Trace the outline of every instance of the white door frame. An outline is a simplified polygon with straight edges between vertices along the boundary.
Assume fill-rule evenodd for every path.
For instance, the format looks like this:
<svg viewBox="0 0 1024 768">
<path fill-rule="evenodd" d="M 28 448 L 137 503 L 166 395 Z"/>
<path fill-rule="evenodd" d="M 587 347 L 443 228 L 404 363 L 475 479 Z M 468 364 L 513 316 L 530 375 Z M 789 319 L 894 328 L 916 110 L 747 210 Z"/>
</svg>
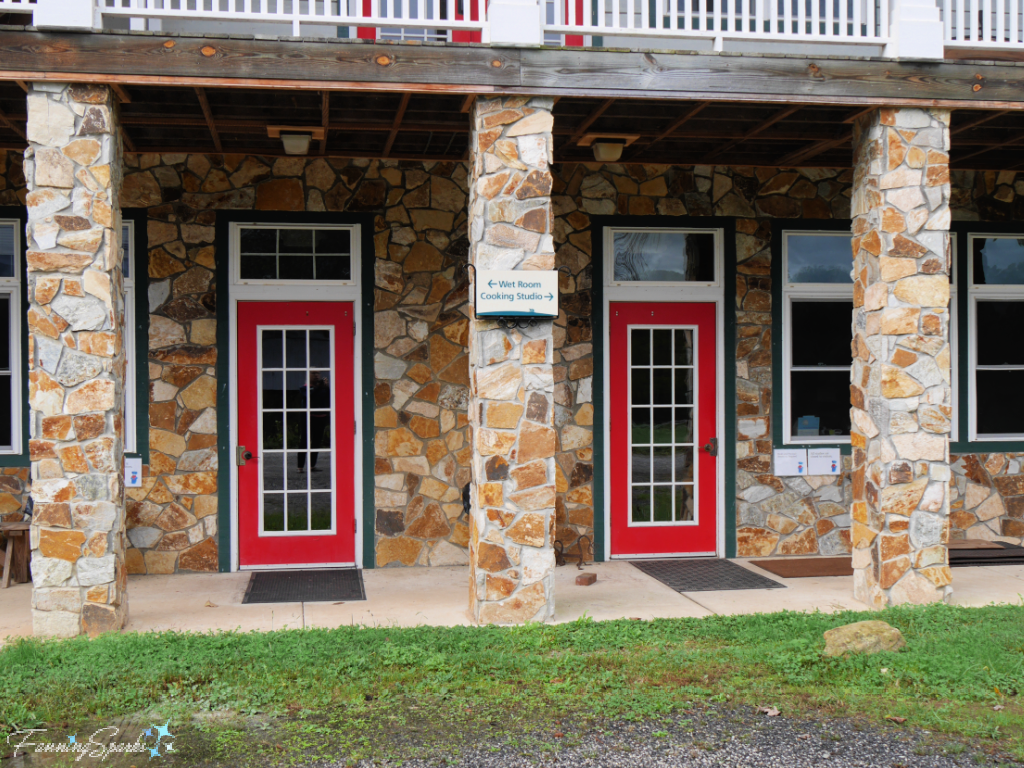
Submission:
<svg viewBox="0 0 1024 768">
<path fill-rule="evenodd" d="M 601 372 L 603 392 L 603 424 L 610 425 L 611 408 L 610 377 L 610 304 L 617 302 L 656 303 L 695 303 L 714 304 L 716 315 L 716 433 L 719 444 L 716 485 L 716 552 L 611 556 L 611 461 L 610 428 L 606 429 L 602 461 L 604 469 L 604 523 L 605 527 L 604 560 L 628 558 L 635 559 L 649 559 L 679 557 L 725 557 L 725 474 L 724 470 L 725 448 L 725 334 L 724 315 L 726 307 L 723 286 L 724 255 L 726 230 L 719 227 L 705 227 L 695 224 L 672 227 L 646 227 L 605 225 L 601 233 L 604 264 L 600 267 L 603 286 L 602 310 L 603 314 L 603 363 Z M 612 234 L 616 230 L 715 230 L 718 234 L 715 263 L 717 280 L 711 284 L 695 286 L 663 285 L 648 282 L 640 286 L 615 285 L 612 280 L 612 268 L 614 261 Z"/>
<path fill-rule="evenodd" d="M 252 570 L 298 569 L 355 567 L 363 568 L 363 487 L 362 351 L 360 257 L 361 225 L 345 225 L 352 230 L 352 273 L 355 285 L 300 283 L 246 284 L 239 282 L 236 276 L 238 229 L 245 225 L 274 226 L 273 219 L 258 221 L 234 221 L 230 223 L 229 252 L 230 285 L 229 290 L 229 429 L 230 447 L 229 477 L 231 500 L 230 519 L 231 571 Z M 318 563 L 240 567 L 238 500 L 238 469 L 233 452 L 238 443 L 238 367 L 237 362 L 238 302 L 352 302 L 354 335 L 353 390 L 355 427 L 354 442 L 354 475 L 355 563 Z M 281 222 L 279 226 L 306 228 L 332 226 L 328 221 L 321 223 L 305 223 Z M 342 361 L 336 361 L 339 368 Z"/>
</svg>

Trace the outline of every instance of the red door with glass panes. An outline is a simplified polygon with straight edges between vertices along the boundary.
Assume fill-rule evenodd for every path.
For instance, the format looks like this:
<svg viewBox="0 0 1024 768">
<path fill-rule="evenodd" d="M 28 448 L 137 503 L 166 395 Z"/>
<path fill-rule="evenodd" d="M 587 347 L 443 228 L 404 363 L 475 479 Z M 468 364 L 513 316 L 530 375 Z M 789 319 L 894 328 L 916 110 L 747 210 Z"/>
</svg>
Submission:
<svg viewBox="0 0 1024 768">
<path fill-rule="evenodd" d="M 351 302 L 239 302 L 237 320 L 238 356 L 238 495 L 239 553 L 241 566 L 352 564 L 355 560 L 355 549 L 353 323 L 355 305 Z"/>
<path fill-rule="evenodd" d="M 613 556 L 715 555 L 717 530 L 716 339 L 716 305 L 708 303 L 613 303 L 609 304 L 611 516 L 611 552 Z"/>
</svg>

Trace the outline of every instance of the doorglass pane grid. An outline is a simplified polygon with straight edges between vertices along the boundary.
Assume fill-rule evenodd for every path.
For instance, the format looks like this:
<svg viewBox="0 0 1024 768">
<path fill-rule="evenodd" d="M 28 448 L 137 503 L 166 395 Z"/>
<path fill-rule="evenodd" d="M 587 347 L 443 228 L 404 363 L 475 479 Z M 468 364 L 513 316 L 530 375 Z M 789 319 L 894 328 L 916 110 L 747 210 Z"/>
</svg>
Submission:
<svg viewBox="0 0 1024 768">
<path fill-rule="evenodd" d="M 694 393 L 696 370 L 694 358 L 697 329 L 691 326 L 629 326 L 630 480 L 631 510 L 629 525 L 691 525 L 696 523 L 695 485 L 696 439 L 696 417 Z"/>
<path fill-rule="evenodd" d="M 261 535 L 322 535 L 334 531 L 334 467 L 331 422 L 333 328 L 266 327 L 258 329 L 260 341 L 260 391 Z"/>
</svg>

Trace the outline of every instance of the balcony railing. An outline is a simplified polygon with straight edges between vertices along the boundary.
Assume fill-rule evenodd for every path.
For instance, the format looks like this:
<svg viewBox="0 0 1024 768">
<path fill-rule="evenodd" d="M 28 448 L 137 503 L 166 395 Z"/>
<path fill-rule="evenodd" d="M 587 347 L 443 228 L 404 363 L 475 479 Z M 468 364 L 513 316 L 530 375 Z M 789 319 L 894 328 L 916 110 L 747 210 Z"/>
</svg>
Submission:
<svg viewBox="0 0 1024 768">
<path fill-rule="evenodd" d="M 125 17 L 136 19 L 180 20 L 216 22 L 238 22 L 262 25 L 287 25 L 293 35 L 330 33 L 331 37 L 393 38 L 445 41 L 453 31 L 455 41 L 464 36 L 463 42 L 484 41 L 487 24 L 477 11 L 475 1 L 469 13 L 463 14 L 463 0 L 334 0 L 96 0 L 98 14 L 104 17 Z"/>
<path fill-rule="evenodd" d="M 0 0 L 0 14 L 20 14 L 40 28 L 125 28 L 201 33 L 205 32 L 350 37 L 378 39 L 491 43 L 497 45 L 603 45 L 701 50 L 730 48 L 746 51 L 799 51 L 825 54 L 835 45 L 836 52 L 940 60 L 948 48 L 1024 50 L 1024 0 Z"/>
<path fill-rule="evenodd" d="M 1020 0 L 941 0 L 941 7 L 946 46 L 961 48 L 1010 49 L 1024 47 L 1024 2 Z"/>
<path fill-rule="evenodd" d="M 572 36 L 579 34 L 604 37 L 703 39 L 714 41 L 714 50 L 723 50 L 724 40 L 739 40 L 886 44 L 889 40 L 887 1 L 867 0 L 616 0 L 558 0 L 548 3 L 548 18 L 555 17 L 544 27 L 546 32 Z"/>
</svg>

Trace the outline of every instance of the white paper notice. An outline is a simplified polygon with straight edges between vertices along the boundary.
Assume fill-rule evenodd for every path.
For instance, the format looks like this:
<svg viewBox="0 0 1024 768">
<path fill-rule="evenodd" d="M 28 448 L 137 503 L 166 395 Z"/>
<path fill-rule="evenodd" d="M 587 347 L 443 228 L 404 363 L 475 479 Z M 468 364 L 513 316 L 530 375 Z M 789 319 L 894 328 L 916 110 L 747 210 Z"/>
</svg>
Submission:
<svg viewBox="0 0 1024 768">
<path fill-rule="evenodd" d="M 125 472 L 125 487 L 141 487 L 142 483 L 142 459 L 126 457 L 124 460 Z"/>
<path fill-rule="evenodd" d="M 808 449 L 808 474 L 813 475 L 837 475 L 841 474 L 840 449 L 824 448 L 822 449 Z"/>
<path fill-rule="evenodd" d="M 807 449 L 776 449 L 774 452 L 774 474 L 777 476 L 806 476 L 808 473 L 807 462 Z"/>
</svg>

